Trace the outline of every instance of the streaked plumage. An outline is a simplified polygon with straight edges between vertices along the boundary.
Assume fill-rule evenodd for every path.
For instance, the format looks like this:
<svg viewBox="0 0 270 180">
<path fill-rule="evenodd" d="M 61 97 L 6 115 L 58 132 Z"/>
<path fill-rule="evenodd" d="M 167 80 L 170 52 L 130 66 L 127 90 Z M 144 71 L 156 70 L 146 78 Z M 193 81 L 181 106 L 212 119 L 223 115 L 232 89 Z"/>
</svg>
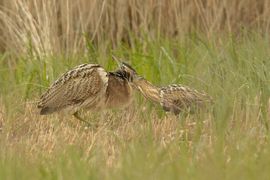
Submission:
<svg viewBox="0 0 270 180">
<path fill-rule="evenodd" d="M 212 101 L 210 96 L 205 93 L 199 92 L 197 90 L 189 88 L 189 87 L 178 84 L 174 84 L 165 87 L 161 87 L 159 90 L 160 94 L 160 103 L 164 110 L 173 112 L 174 114 L 178 114 L 182 111 L 190 110 L 192 108 L 196 108 L 201 107 L 207 103 Z"/>
<path fill-rule="evenodd" d="M 146 98 L 161 105 L 165 111 L 170 111 L 177 115 L 182 111 L 190 108 L 193 106 L 199 106 L 207 102 L 211 101 L 211 99 L 207 94 L 199 92 L 186 86 L 178 85 L 171 85 L 164 87 L 157 87 L 136 73 L 136 71 L 129 65 L 125 63 L 119 63 L 119 69 L 113 72 L 106 72 L 104 68 L 97 64 L 83 64 L 76 67 L 65 73 L 56 80 L 41 97 L 38 107 L 41 115 L 48 114 L 62 110 L 66 110 L 79 119 L 83 121 L 76 113 L 82 109 L 88 109 L 97 110 L 111 108 L 120 108 L 126 106 L 131 102 L 133 89 L 134 88 L 138 89 Z"/>
<path fill-rule="evenodd" d="M 156 103 L 158 103 L 162 106 L 165 111 L 169 111 L 172 112 L 177 115 L 178 114 L 182 111 L 186 111 L 192 108 L 200 107 L 204 104 L 208 102 L 211 102 L 211 97 L 204 93 L 198 92 L 197 90 L 189 88 L 189 87 L 178 84 L 177 85 L 175 84 L 162 87 L 157 87 L 151 84 L 150 82 L 143 78 L 139 78 L 133 82 L 138 89 L 146 98 L 151 100 Z"/>
<path fill-rule="evenodd" d="M 132 93 L 132 88 L 129 83 L 130 75 L 120 69 L 114 72 L 106 72 L 103 67 L 97 64 L 82 64 L 65 73 L 56 80 L 41 97 L 38 107 L 41 115 L 48 114 L 65 109 L 69 111 L 73 114 L 82 109 L 91 109 L 96 110 L 110 108 L 118 108 L 122 107 L 126 105 L 131 101 Z"/>
<path fill-rule="evenodd" d="M 132 84 L 143 94 L 143 96 L 152 101 L 161 105 L 165 111 L 169 111 L 175 113 L 173 114 L 178 114 L 182 111 L 185 111 L 190 109 L 191 108 L 195 107 L 199 107 L 203 105 L 208 102 L 212 101 L 210 96 L 209 96 L 205 93 L 198 92 L 197 90 L 179 84 L 177 85 L 175 84 L 162 87 L 158 87 L 152 84 L 144 78 L 138 75 L 134 69 L 132 67 L 123 65 L 123 69 L 130 74 L 132 74 L 133 78 Z"/>
</svg>

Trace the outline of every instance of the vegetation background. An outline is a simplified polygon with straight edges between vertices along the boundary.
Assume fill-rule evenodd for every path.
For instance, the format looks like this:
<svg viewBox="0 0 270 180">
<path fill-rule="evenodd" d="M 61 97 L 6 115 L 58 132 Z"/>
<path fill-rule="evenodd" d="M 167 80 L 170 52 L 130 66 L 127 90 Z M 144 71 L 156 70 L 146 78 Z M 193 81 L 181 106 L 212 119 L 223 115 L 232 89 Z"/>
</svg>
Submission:
<svg viewBox="0 0 270 180">
<path fill-rule="evenodd" d="M 270 59 L 269 27 L 270 23 L 270 0 L 166 0 L 77 0 L 0 0 L 0 179 L 184 179 L 269 179 L 270 159 L 269 129 Z M 140 73 L 157 85 L 164 85 L 174 83 L 181 83 L 206 92 L 213 97 L 215 104 L 209 111 L 199 114 L 174 116 L 163 112 L 160 107 L 152 104 L 137 94 L 131 106 L 122 110 L 112 110 L 101 112 L 88 112 L 85 117 L 99 126 L 95 129 L 87 128 L 72 117 L 62 114 L 56 114 L 48 116 L 39 116 L 36 107 L 36 103 L 41 93 L 62 73 L 80 63 L 99 63 L 109 70 L 115 69 L 116 65 L 111 60 L 112 54 L 122 58 L 135 67 Z"/>
</svg>

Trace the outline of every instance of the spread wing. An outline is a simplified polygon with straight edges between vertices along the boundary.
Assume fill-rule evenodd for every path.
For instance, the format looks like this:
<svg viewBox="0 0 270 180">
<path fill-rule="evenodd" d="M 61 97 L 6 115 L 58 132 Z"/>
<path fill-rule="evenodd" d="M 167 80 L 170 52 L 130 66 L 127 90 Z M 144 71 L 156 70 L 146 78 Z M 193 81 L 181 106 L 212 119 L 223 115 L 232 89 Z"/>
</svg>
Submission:
<svg viewBox="0 0 270 180">
<path fill-rule="evenodd" d="M 62 75 L 59 79 L 57 79 L 41 97 L 41 99 L 37 107 L 41 109 L 40 114 L 47 114 L 69 107 L 77 107 L 81 105 L 86 101 L 91 103 L 91 100 L 95 100 L 97 96 L 101 93 L 103 88 L 106 88 L 108 79 L 107 78 L 107 74 L 103 68 L 99 65 L 95 64 L 83 64 L 78 66 Z"/>
<path fill-rule="evenodd" d="M 202 105 L 203 103 L 210 100 L 209 96 L 203 93 L 201 93 L 191 88 L 180 85 L 168 85 L 170 86 L 162 87 L 160 90 L 161 101 L 160 103 L 164 110 L 174 112 L 175 114 L 179 114 L 181 110 L 189 109 L 189 108 Z"/>
</svg>

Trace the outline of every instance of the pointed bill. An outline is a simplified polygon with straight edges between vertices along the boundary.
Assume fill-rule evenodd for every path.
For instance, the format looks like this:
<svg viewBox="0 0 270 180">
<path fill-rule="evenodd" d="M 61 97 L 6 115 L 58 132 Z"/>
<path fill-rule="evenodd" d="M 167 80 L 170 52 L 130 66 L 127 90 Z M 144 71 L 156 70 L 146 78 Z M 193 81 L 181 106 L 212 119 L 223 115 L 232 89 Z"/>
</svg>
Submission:
<svg viewBox="0 0 270 180">
<path fill-rule="evenodd" d="M 113 54 L 112 57 L 112 59 L 117 62 L 118 66 L 121 67 L 122 66 L 122 62 L 117 59 L 117 56 L 116 58 Z"/>
</svg>

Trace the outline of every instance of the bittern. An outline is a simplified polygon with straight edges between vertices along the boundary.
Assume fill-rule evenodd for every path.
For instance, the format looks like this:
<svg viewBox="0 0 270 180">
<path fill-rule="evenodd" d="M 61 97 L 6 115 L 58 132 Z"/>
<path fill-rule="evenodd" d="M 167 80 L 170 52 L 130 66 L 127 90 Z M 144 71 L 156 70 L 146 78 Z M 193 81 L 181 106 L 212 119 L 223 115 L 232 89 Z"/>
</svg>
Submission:
<svg viewBox="0 0 270 180">
<path fill-rule="evenodd" d="M 48 114 L 62 110 L 66 110 L 72 114 L 80 120 L 85 121 L 78 116 L 78 112 L 82 109 L 88 109 L 97 110 L 111 108 L 119 108 L 124 107 L 131 102 L 133 89 L 129 83 L 132 79 L 132 76 L 127 72 L 121 69 L 119 69 L 113 72 L 106 72 L 104 68 L 97 64 L 82 64 L 72 69 L 65 73 L 56 80 L 41 97 L 40 101 L 37 106 L 40 110 L 40 114 L 44 115 Z"/>
<path fill-rule="evenodd" d="M 143 96 L 152 101 L 156 103 L 160 104 L 165 111 L 169 111 L 175 114 L 176 115 L 180 113 L 182 111 L 186 111 L 191 109 L 192 108 L 203 106 L 205 103 L 213 101 L 211 97 L 205 93 L 199 92 L 196 90 L 179 84 L 177 85 L 175 84 L 162 87 L 158 87 L 154 85 L 141 76 L 137 74 L 135 70 L 130 66 L 126 64 L 122 64 L 122 67 L 123 71 L 127 72 L 131 75 L 132 79 L 131 83 L 140 91 Z"/>
</svg>

